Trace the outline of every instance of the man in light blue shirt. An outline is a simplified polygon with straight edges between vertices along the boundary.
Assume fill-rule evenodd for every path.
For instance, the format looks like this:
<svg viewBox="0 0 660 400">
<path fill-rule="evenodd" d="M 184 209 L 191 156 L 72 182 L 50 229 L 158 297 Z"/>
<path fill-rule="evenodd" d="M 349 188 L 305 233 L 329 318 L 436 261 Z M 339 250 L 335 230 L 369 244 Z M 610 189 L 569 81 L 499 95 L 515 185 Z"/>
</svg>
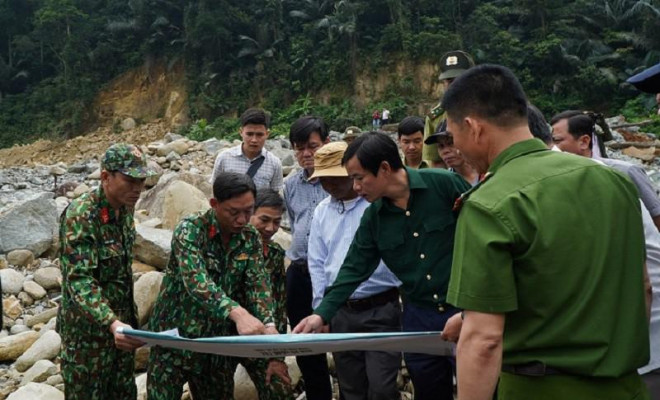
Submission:
<svg viewBox="0 0 660 400">
<path fill-rule="evenodd" d="M 350 246 L 364 211 L 371 204 L 353 190 L 353 182 L 340 162 L 348 145 L 344 142 L 334 142 L 325 145 L 314 154 L 314 172 L 310 179 L 318 178 L 322 186 L 330 195 L 315 208 L 310 230 L 308 252 L 308 261 L 313 290 L 313 308 L 320 304 L 326 288 L 334 282 Z M 374 273 L 356 289 L 330 322 L 330 330 L 334 333 L 363 332 L 387 332 L 400 331 L 400 302 L 397 288 L 401 283 L 381 261 Z M 341 395 L 344 400 L 387 400 L 399 397 L 396 382 L 402 354 L 394 352 L 380 352 L 348 351 L 333 353 Z"/>
</svg>

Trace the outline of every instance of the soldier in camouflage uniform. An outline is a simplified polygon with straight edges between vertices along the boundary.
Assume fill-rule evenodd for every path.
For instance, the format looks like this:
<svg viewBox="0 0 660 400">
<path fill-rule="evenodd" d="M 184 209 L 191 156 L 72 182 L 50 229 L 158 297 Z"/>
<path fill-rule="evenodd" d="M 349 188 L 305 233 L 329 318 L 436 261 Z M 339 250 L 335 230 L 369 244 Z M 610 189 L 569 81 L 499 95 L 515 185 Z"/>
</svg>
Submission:
<svg viewBox="0 0 660 400">
<path fill-rule="evenodd" d="M 276 191 L 269 189 L 260 189 L 257 195 L 255 203 L 255 212 L 249 221 L 260 233 L 263 243 L 263 252 L 266 268 L 271 278 L 271 292 L 274 309 L 274 316 L 278 333 L 287 334 L 286 297 L 286 276 L 284 262 L 285 251 L 280 245 L 272 240 L 273 235 L 278 231 L 284 210 L 284 200 Z M 241 359 L 241 363 L 246 369 L 257 389 L 260 400 L 287 400 L 293 398 L 292 387 L 276 377 L 267 384 L 266 379 L 266 372 L 268 365 L 268 359 Z M 287 372 L 287 367 L 282 358 L 278 367 Z"/>
<path fill-rule="evenodd" d="M 185 217 L 175 229 L 172 241 L 172 251 L 161 290 L 148 325 L 153 332 L 177 328 L 182 336 L 191 338 L 233 335 L 278 334 L 273 317 L 273 304 L 270 291 L 271 281 L 264 264 L 262 243 L 257 229 L 247 224 L 253 212 L 256 189 L 251 179 L 245 174 L 224 172 L 217 175 L 213 187 L 214 198 L 210 201 L 211 209 Z M 233 377 L 239 358 L 157 347 L 152 348 L 149 362 L 147 386 L 149 400 L 180 400 L 183 386 L 186 381 L 195 400 L 233 399 Z M 273 360 L 267 364 L 266 380 L 274 374 L 289 384 L 290 380 L 281 362 Z"/>
<path fill-rule="evenodd" d="M 72 201 L 62 217 L 60 229 L 61 252 L 60 257 L 63 279 L 62 299 L 57 324 L 62 339 L 61 366 L 66 398 L 71 400 L 136 399 L 136 388 L 133 377 L 134 367 L 134 349 L 143 343 L 137 340 L 129 338 L 115 331 L 121 326 L 136 326 L 136 312 L 133 297 L 132 272 L 132 252 L 135 236 L 133 209 L 144 186 L 145 178 L 153 173 L 147 169 L 147 160 L 137 147 L 125 144 L 115 144 L 107 150 L 102 160 L 101 184 L 99 188 Z"/>
<path fill-rule="evenodd" d="M 450 84 L 459 76 L 468 69 L 475 65 L 470 55 L 462 51 L 452 51 L 442 55 L 440 68 L 441 72 L 439 79 L 443 86 L 443 92 L 446 91 Z M 425 120 L 424 137 L 424 141 L 430 136 L 437 132 L 446 131 L 446 116 L 441 103 L 438 103 L 427 115 Z M 444 164 L 441 159 L 437 150 L 437 143 L 425 144 L 423 145 L 422 159 L 431 161 L 436 166 L 443 166 Z"/>
</svg>

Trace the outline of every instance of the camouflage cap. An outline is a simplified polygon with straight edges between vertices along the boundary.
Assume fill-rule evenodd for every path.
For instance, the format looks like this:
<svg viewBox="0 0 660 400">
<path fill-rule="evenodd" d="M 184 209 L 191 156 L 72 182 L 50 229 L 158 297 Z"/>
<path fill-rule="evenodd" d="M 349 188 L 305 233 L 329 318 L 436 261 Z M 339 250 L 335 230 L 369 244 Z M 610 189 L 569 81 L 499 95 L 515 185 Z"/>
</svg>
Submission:
<svg viewBox="0 0 660 400">
<path fill-rule="evenodd" d="M 442 56 L 440 66 L 441 73 L 439 77 L 440 81 L 448 79 L 455 79 L 468 69 L 475 65 L 470 55 L 462 51 L 450 51 Z"/>
<path fill-rule="evenodd" d="M 360 128 L 355 126 L 351 126 L 347 127 L 344 133 L 344 139 L 349 138 L 355 138 L 361 135 L 362 132 Z"/>
<path fill-rule="evenodd" d="M 138 147 L 130 144 L 121 143 L 113 145 L 107 149 L 101 163 L 101 168 L 108 171 L 117 171 L 125 175 L 135 178 L 146 178 L 155 175 L 155 172 L 150 169 L 147 164 L 147 158 Z"/>
</svg>

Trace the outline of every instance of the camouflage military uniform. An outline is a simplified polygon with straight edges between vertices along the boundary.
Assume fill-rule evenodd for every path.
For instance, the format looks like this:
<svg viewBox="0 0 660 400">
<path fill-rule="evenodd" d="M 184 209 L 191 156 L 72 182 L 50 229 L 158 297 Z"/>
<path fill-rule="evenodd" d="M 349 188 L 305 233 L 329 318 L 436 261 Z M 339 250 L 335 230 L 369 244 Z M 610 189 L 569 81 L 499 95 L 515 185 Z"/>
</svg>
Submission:
<svg viewBox="0 0 660 400">
<path fill-rule="evenodd" d="M 219 224 L 214 209 L 186 217 L 175 229 L 172 242 L 172 252 L 163 282 L 163 288 L 155 305 L 149 324 L 150 330 L 157 331 L 178 328 L 180 335 L 190 338 L 231 335 L 237 335 L 235 324 L 229 318 L 230 310 L 241 304 L 256 318 L 265 323 L 274 322 L 270 289 L 270 279 L 264 265 L 259 233 L 252 227 L 248 225 L 238 234 L 232 236 L 227 248 L 223 247 Z M 219 399 L 233 399 L 233 374 L 240 359 L 228 357 L 155 347 L 151 352 L 148 373 L 148 396 L 150 400 L 180 399 L 183 384 L 188 381 L 194 400 Z"/>
<path fill-rule="evenodd" d="M 424 135 L 424 141 L 431 135 L 435 133 L 438 127 L 445 118 L 445 114 L 441 104 L 437 104 L 427 115 L 425 120 Z M 422 158 L 431 162 L 442 162 L 437 150 L 437 143 L 432 144 L 424 144 L 423 147 Z"/>
<path fill-rule="evenodd" d="M 265 264 L 271 280 L 271 291 L 274 309 L 274 317 L 277 322 L 277 329 L 280 334 L 287 334 L 286 299 L 286 275 L 284 265 L 284 257 L 285 253 L 281 246 L 274 242 L 270 242 L 266 247 L 267 253 L 264 254 Z M 270 386 L 265 384 L 266 370 L 268 366 L 269 359 L 241 359 L 240 362 L 245 368 L 251 378 L 257 389 L 260 400 L 282 400 L 294 398 L 291 386 L 283 382 L 276 376 L 271 377 L 271 382 Z"/>
<path fill-rule="evenodd" d="M 82 196 L 72 202 L 63 216 L 60 228 L 61 253 L 60 261 L 63 277 L 62 300 L 57 324 L 63 343 L 61 355 L 62 363 L 62 375 L 67 399 L 95 400 L 102 399 L 135 399 L 136 389 L 133 377 L 134 367 L 134 353 L 119 350 L 115 347 L 114 337 L 109 330 L 110 325 L 117 319 L 131 325 L 136 326 L 136 313 L 133 297 L 131 263 L 135 233 L 132 209 L 122 208 L 117 218 L 101 187 L 96 190 Z"/>
</svg>

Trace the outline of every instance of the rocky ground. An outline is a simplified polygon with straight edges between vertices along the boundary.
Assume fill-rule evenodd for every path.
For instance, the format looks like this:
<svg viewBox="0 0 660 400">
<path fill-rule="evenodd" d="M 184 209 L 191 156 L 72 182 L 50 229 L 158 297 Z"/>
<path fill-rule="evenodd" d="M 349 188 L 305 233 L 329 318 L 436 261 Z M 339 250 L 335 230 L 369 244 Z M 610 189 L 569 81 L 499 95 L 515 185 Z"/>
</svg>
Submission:
<svg viewBox="0 0 660 400">
<path fill-rule="evenodd" d="M 123 141 L 139 144 L 149 156 L 152 167 L 159 171 L 159 176 L 151 179 L 136 208 L 137 235 L 133 268 L 135 292 L 139 322 L 142 327 L 148 319 L 158 292 L 169 253 L 172 230 L 181 217 L 195 211 L 206 209 L 212 191 L 208 179 L 216 154 L 238 144 L 215 139 L 196 142 L 168 132 L 160 124 L 147 124 L 118 134 L 104 128 L 91 135 L 60 143 L 38 142 L 31 145 L 0 150 L 0 271 L 4 314 L 0 334 L 0 400 L 49 400 L 64 399 L 57 355 L 62 342 L 56 330 L 55 319 L 59 303 L 62 279 L 57 258 L 57 229 L 59 216 L 71 200 L 98 186 L 100 154 L 112 143 Z M 655 157 L 660 154 L 660 144 L 654 136 L 641 133 L 639 127 L 631 126 L 615 131 L 616 141 L 608 144 L 613 157 L 644 164 L 652 180 L 660 182 L 660 163 Z M 289 143 L 284 137 L 267 140 L 267 148 L 282 160 L 285 175 L 296 169 L 295 159 Z M 240 368 L 236 373 L 236 399 L 256 399 L 256 392 L 245 371 Z M 139 399 L 146 399 L 146 364 L 148 349 L 138 351 L 136 365 Z M 402 398 L 410 400 L 412 391 L 406 372 L 403 368 L 399 380 Z M 299 383 L 301 375 L 292 357 L 287 361 L 294 382 Z M 277 235 L 277 241 L 285 247 L 290 246 L 290 235 L 283 229 Z M 612 126 L 620 126 L 626 123 L 620 118 L 608 120 Z M 341 136 L 333 132 L 332 138 L 337 141 Z"/>
</svg>

